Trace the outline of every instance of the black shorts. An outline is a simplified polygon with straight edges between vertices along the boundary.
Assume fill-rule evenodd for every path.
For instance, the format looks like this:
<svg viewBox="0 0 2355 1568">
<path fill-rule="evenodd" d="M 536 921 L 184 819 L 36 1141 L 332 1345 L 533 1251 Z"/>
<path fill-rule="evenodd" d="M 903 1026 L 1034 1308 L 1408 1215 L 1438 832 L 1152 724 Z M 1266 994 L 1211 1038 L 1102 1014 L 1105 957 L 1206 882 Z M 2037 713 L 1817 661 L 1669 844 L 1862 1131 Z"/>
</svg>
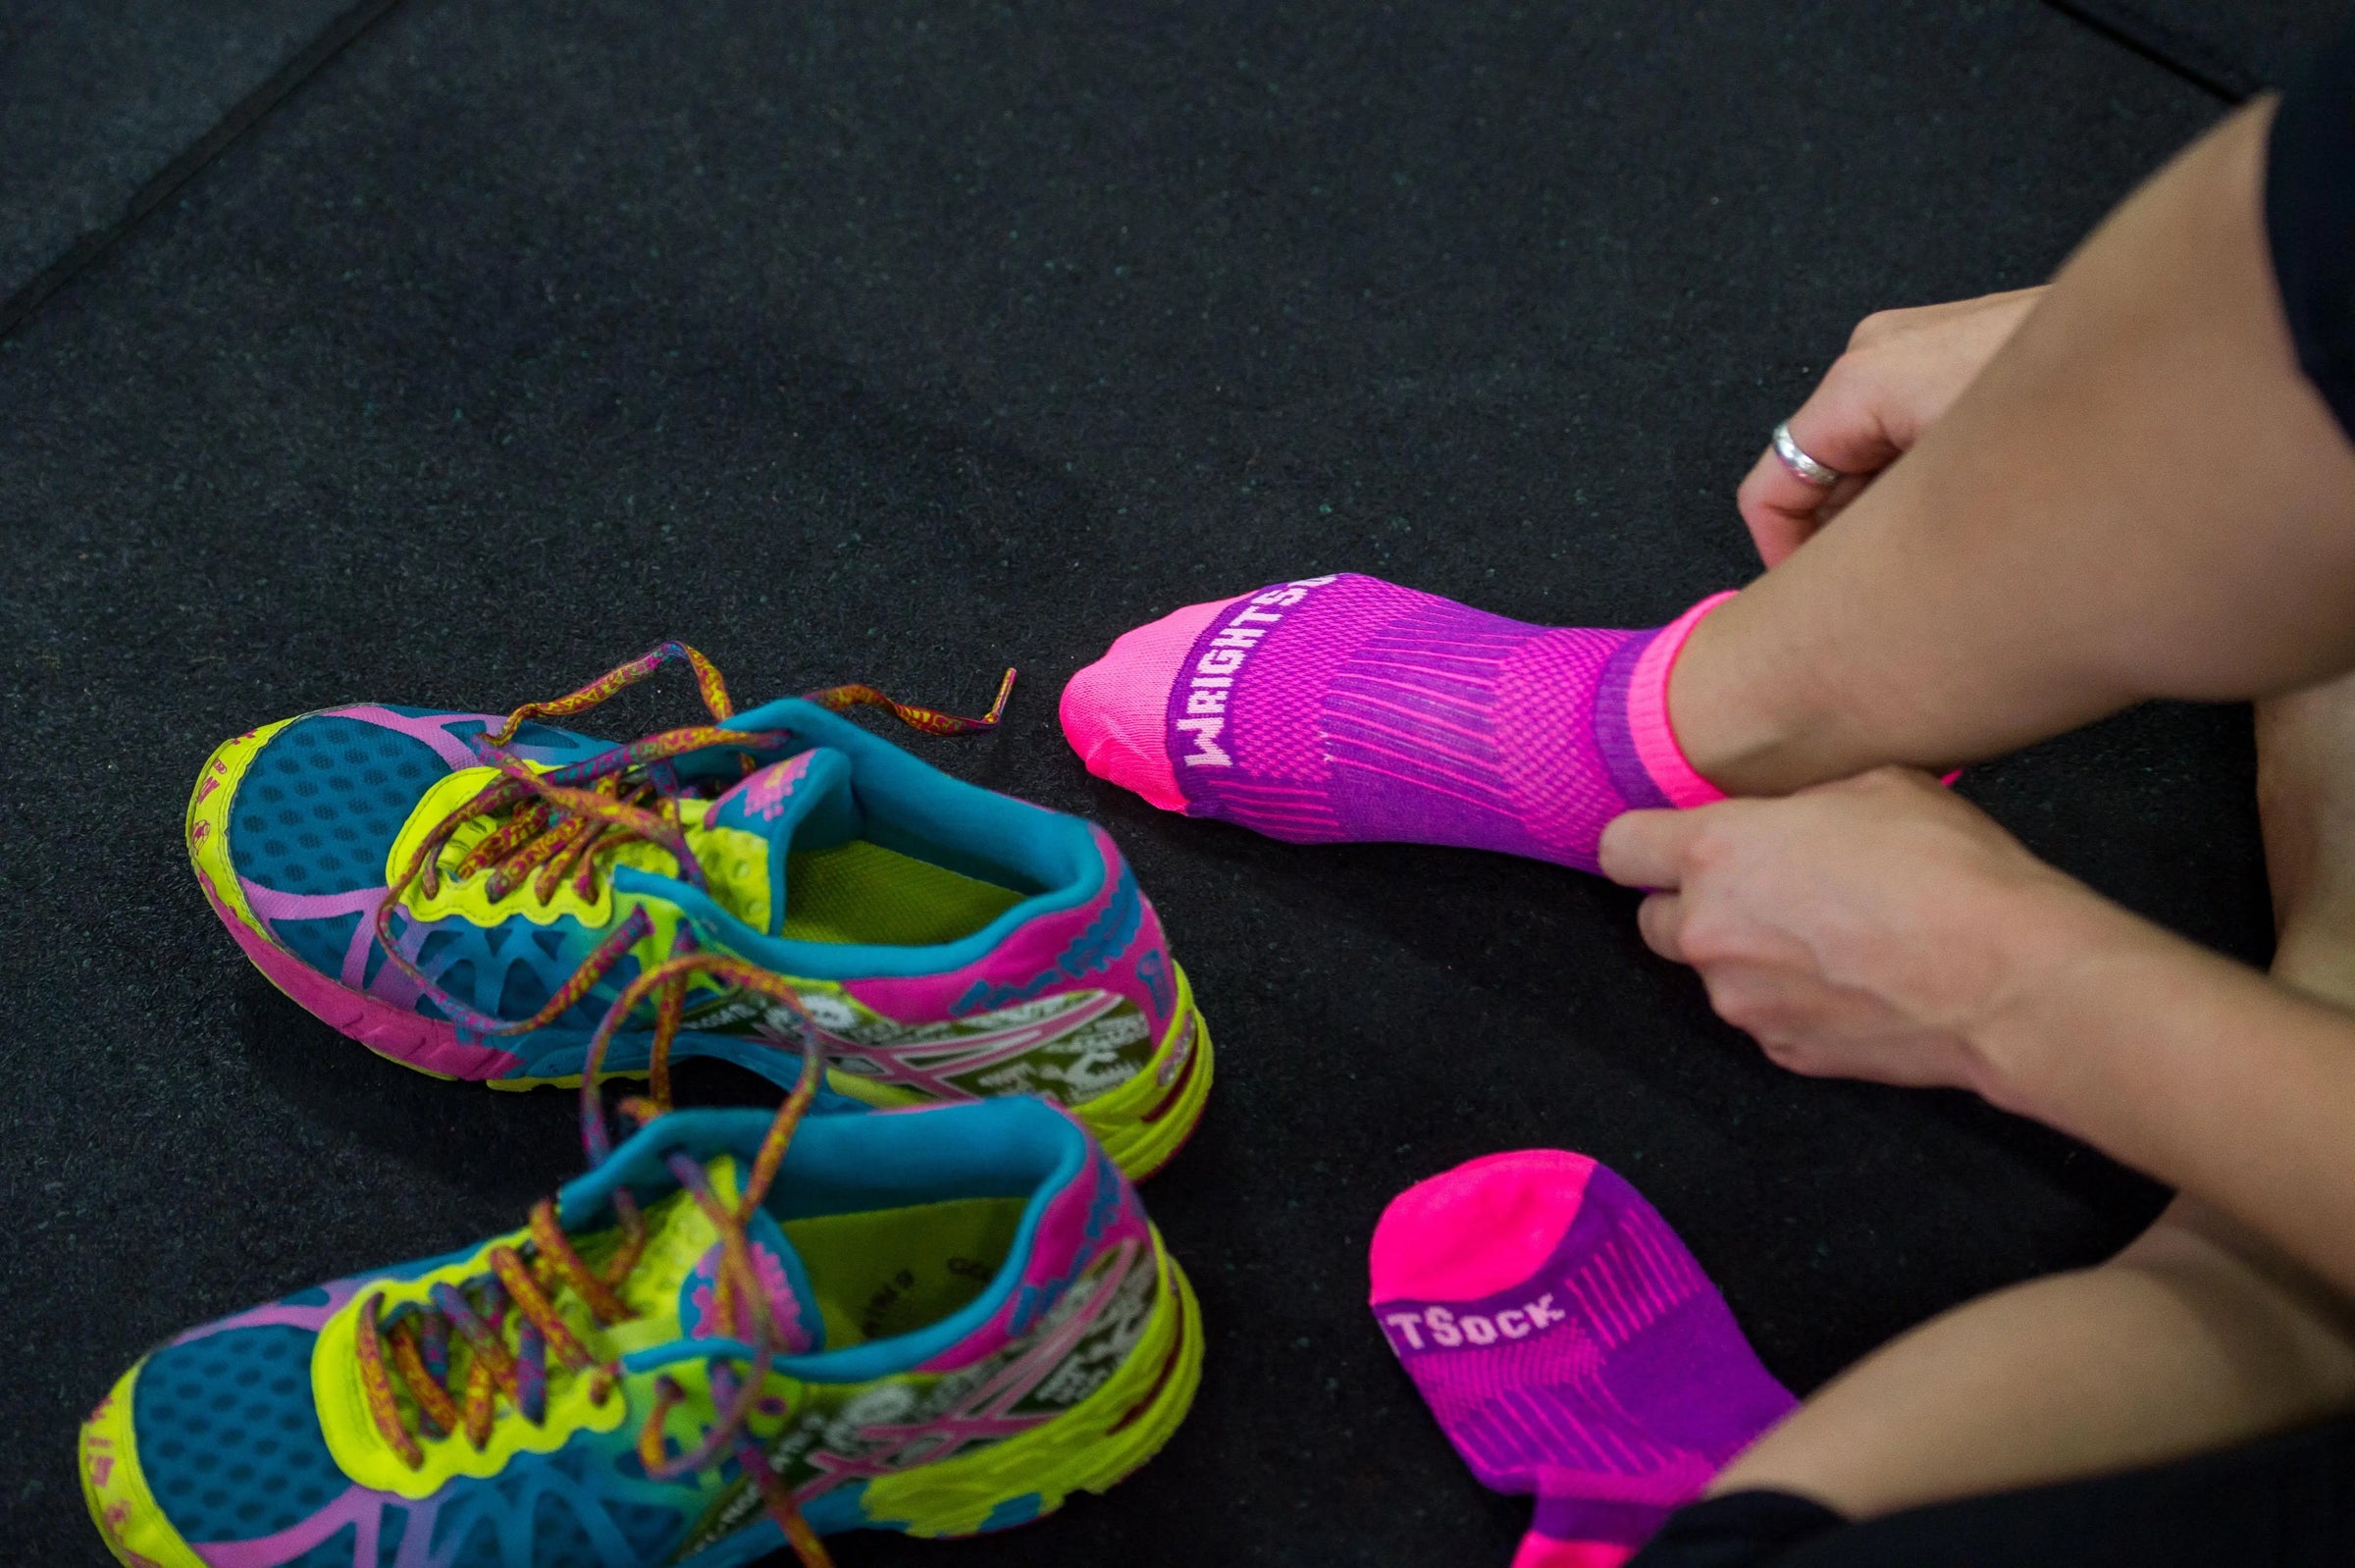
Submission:
<svg viewBox="0 0 2355 1568">
<path fill-rule="evenodd" d="M 1854 1525 L 1813 1501 L 1768 1490 L 1728 1493 L 1682 1509 L 1624 1568 L 2346 1568 L 2355 1561 L 2355 1418 L 2348 1418 L 2222 1452 L 2138 1471 L 1917 1508 Z"/>
<path fill-rule="evenodd" d="M 2281 100 L 2271 131 L 2265 196 L 2266 229 L 2280 295 L 2299 361 L 2351 438 L 2355 440 L 2355 30 L 2350 30 L 2295 82 Z"/>
</svg>

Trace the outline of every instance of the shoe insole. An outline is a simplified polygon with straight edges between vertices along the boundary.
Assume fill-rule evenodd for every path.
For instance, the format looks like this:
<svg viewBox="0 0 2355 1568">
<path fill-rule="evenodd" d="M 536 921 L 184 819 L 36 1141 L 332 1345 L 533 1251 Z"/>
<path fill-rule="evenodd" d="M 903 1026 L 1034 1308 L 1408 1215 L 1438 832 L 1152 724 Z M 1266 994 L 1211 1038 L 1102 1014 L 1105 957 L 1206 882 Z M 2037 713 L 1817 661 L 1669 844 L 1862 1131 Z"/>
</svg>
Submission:
<svg viewBox="0 0 2355 1568">
<path fill-rule="evenodd" d="M 977 932 L 1024 895 L 860 839 L 823 849 L 787 854 L 787 913 L 782 932 L 786 939 L 834 944 L 927 946 L 955 941 Z"/>
<path fill-rule="evenodd" d="M 1010 1252 L 1027 1199 L 992 1197 L 955 1200 L 895 1209 L 786 1221 L 782 1228 L 806 1266 L 826 1331 L 825 1347 L 831 1351 L 926 1328 L 974 1300 L 995 1277 Z"/>
</svg>

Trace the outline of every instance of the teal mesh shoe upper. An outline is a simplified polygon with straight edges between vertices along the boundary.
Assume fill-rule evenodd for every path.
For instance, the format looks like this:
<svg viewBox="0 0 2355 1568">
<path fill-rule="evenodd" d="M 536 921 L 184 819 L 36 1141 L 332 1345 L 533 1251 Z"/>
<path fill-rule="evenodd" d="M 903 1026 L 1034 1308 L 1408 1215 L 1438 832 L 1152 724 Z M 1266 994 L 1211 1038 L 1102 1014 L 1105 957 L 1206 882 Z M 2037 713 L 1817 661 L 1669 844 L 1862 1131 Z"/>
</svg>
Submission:
<svg viewBox="0 0 2355 1568">
<path fill-rule="evenodd" d="M 494 1478 L 460 1480 L 417 1504 L 357 1488 L 336 1465 L 320 1430 L 310 1380 L 315 1331 L 288 1322 L 252 1322 L 253 1318 L 326 1316 L 328 1292 L 313 1290 L 180 1340 L 148 1358 L 135 1386 L 133 1419 L 140 1464 L 157 1503 L 186 1542 L 234 1551 L 236 1561 L 285 1568 L 635 1568 L 662 1561 L 694 1519 L 695 1490 L 652 1482 L 626 1442 L 588 1434 L 550 1455 L 527 1457 Z M 259 1543 L 289 1535 L 321 1538 L 274 1548 Z M 339 1303 L 354 1293 L 348 1282 L 334 1291 Z M 400 1549 L 413 1532 L 419 1537 L 405 1557 Z M 290 1312 L 309 1298 L 316 1313 Z"/>
<path fill-rule="evenodd" d="M 318 1512 L 350 1485 L 328 1453 L 316 1417 L 310 1383 L 311 1332 L 291 1325 L 261 1325 L 200 1335 L 169 1346 L 149 1359 L 136 1387 L 134 1412 L 141 1463 L 158 1502 L 191 1542 L 245 1540 L 276 1534 Z"/>
<path fill-rule="evenodd" d="M 469 740 L 497 721 L 481 714 L 446 712 L 396 705 L 367 705 L 299 716 L 272 735 L 248 764 L 232 803 L 228 852 L 237 875 L 264 889 L 297 895 L 326 895 L 386 886 L 388 854 L 397 834 L 426 792 L 455 767 L 479 765 Z M 570 761 L 603 749 L 604 743 L 541 724 L 525 724 L 511 745 L 518 755 L 546 761 Z"/>
<path fill-rule="evenodd" d="M 239 874 L 267 888 L 293 893 L 323 894 L 385 886 L 386 854 L 408 815 L 431 785 L 448 772 L 448 764 L 422 740 L 349 715 L 315 714 L 296 719 L 270 739 L 251 763 L 232 806 L 231 857 Z"/>
</svg>

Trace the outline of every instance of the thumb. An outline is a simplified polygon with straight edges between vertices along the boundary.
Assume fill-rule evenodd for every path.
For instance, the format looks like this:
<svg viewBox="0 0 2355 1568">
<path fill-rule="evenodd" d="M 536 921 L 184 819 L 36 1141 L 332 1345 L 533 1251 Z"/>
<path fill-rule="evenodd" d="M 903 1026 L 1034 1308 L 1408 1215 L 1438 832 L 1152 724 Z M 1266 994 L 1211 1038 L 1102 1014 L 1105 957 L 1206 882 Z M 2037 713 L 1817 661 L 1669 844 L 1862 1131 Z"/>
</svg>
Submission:
<svg viewBox="0 0 2355 1568">
<path fill-rule="evenodd" d="M 1670 810 L 1646 810 L 1624 812 L 1605 827 L 1598 844 L 1598 860 L 1602 873 L 1620 885 L 1655 890 L 1673 890 L 1681 886 L 1684 858 L 1698 827 L 1692 812 Z"/>
</svg>

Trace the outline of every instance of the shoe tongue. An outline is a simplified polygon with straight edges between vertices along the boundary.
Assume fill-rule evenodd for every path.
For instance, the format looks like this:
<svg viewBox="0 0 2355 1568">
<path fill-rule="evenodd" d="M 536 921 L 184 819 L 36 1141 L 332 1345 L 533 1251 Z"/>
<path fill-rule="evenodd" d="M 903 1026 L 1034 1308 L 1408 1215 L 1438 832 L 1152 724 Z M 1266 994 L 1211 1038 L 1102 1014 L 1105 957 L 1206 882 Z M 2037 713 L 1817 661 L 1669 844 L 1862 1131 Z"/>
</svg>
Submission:
<svg viewBox="0 0 2355 1568">
<path fill-rule="evenodd" d="M 631 1293 L 675 1309 L 678 1337 L 754 1339 L 756 1331 L 751 1302 L 722 1300 L 719 1284 L 723 1244 L 717 1228 L 693 1195 L 683 1192 L 649 1212 L 649 1242 L 634 1276 Z M 823 1348 L 824 1331 L 805 1264 L 780 1228 L 764 1210 L 756 1210 L 746 1225 L 754 1270 L 770 1310 L 777 1354 L 804 1354 Z M 738 1198 L 737 1162 L 723 1155 L 706 1166 L 713 1192 L 722 1204 L 732 1206 Z"/>
<path fill-rule="evenodd" d="M 772 936 L 782 931 L 787 910 L 788 852 L 829 849 L 860 837 L 864 819 L 852 789 L 852 765 L 846 754 L 832 748 L 816 747 L 756 771 L 710 804 L 701 827 L 709 847 L 698 846 L 719 893 L 742 915 L 765 911 L 765 920 L 751 920 Z"/>
<path fill-rule="evenodd" d="M 764 1211 L 756 1211 L 746 1228 L 753 1263 L 771 1315 L 777 1354 L 807 1354 L 823 1348 L 823 1324 L 812 1297 L 805 1266 L 780 1228 Z M 721 1300 L 718 1286 L 723 1246 L 716 1240 L 700 1257 L 682 1281 L 678 1302 L 681 1335 L 692 1338 L 726 1337 L 753 1343 L 758 1331 L 751 1302 Z"/>
</svg>

